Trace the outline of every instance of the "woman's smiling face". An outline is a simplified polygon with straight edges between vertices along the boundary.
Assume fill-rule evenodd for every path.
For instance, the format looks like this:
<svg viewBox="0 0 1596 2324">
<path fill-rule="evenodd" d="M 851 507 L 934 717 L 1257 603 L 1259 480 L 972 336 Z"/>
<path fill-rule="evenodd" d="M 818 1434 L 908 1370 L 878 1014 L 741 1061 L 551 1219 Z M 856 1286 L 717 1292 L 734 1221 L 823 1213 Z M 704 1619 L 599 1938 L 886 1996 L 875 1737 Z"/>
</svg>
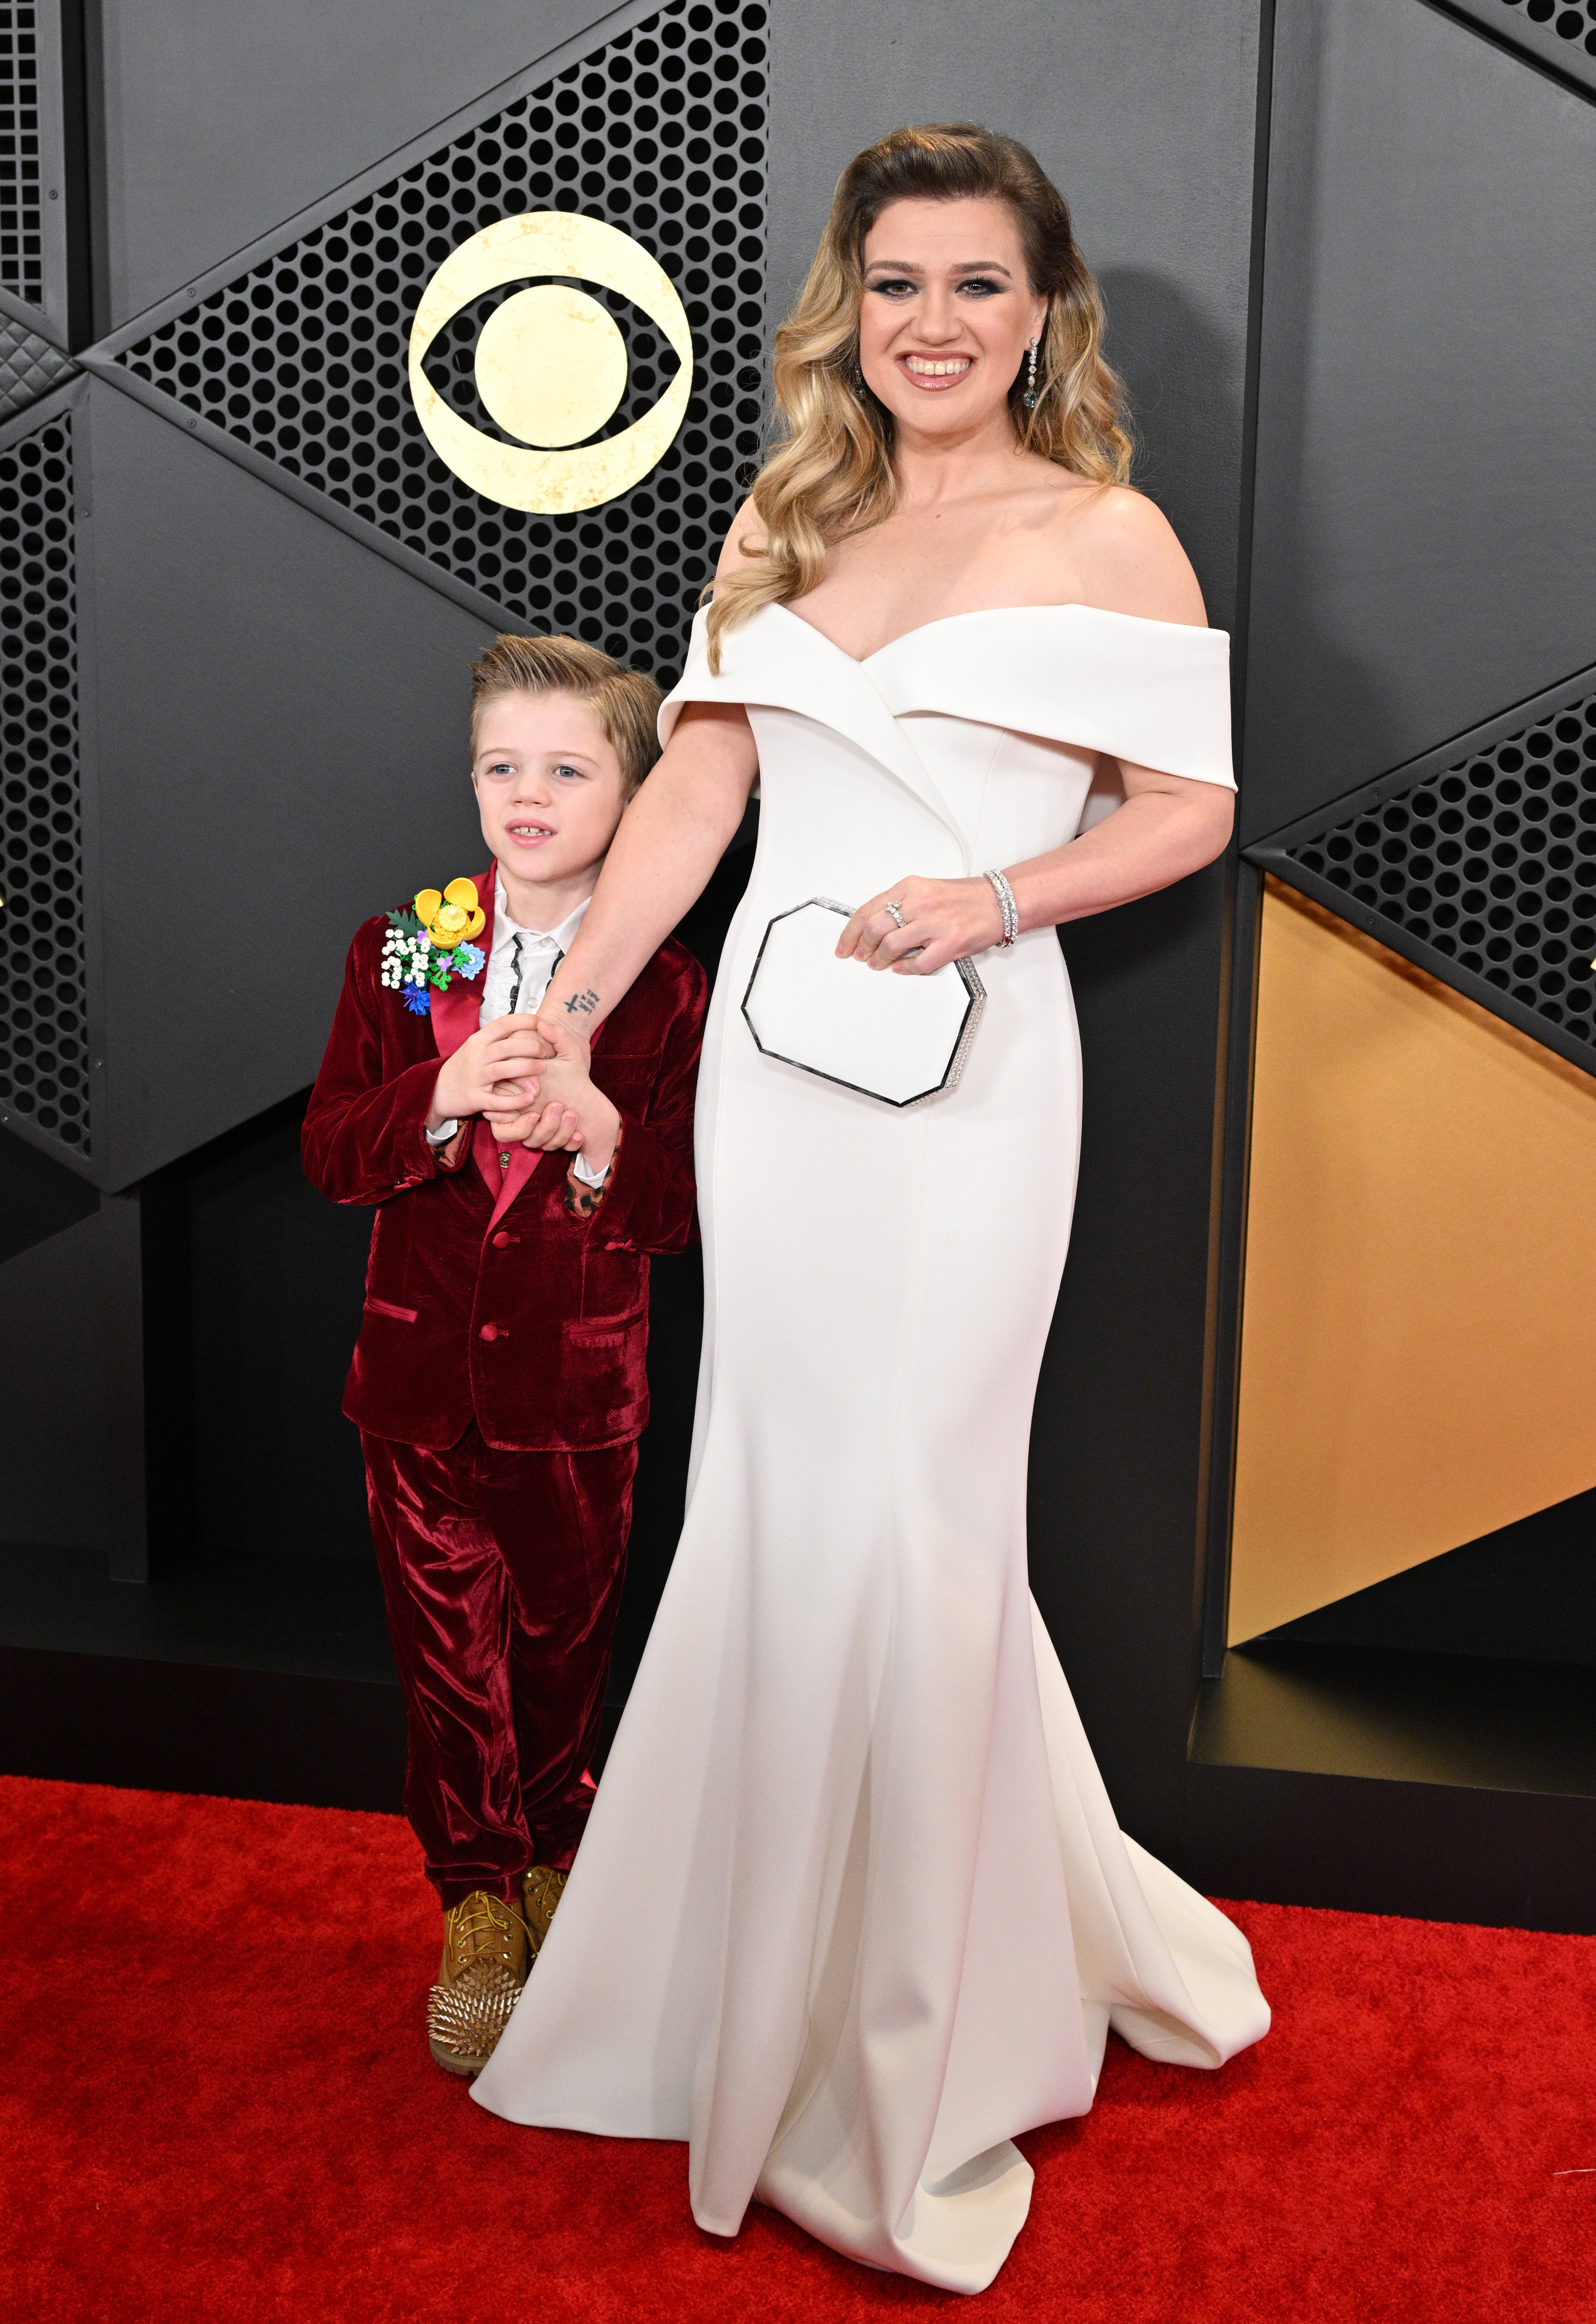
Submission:
<svg viewBox="0 0 1596 2324">
<path fill-rule="evenodd" d="M 916 198 L 894 202 L 881 212 L 866 238 L 859 328 L 860 365 L 867 385 L 902 427 L 923 434 L 978 432 L 1003 414 L 1030 342 L 1044 327 L 1048 302 L 1031 290 L 1016 222 L 1006 204 L 990 198 L 938 201 Z"/>
</svg>

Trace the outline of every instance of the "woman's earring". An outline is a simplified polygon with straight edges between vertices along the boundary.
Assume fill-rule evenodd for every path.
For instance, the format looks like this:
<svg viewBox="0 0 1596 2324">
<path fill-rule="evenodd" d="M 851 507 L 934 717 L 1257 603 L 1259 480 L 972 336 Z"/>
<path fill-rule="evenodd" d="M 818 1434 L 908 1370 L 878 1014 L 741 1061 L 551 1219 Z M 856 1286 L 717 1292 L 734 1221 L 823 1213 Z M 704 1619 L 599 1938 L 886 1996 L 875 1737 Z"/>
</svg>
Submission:
<svg viewBox="0 0 1596 2324">
<path fill-rule="evenodd" d="M 1027 409 L 1034 410 L 1037 401 L 1036 379 L 1039 339 L 1034 337 L 1029 342 L 1028 354 L 1027 383 L 1023 401 Z"/>
</svg>

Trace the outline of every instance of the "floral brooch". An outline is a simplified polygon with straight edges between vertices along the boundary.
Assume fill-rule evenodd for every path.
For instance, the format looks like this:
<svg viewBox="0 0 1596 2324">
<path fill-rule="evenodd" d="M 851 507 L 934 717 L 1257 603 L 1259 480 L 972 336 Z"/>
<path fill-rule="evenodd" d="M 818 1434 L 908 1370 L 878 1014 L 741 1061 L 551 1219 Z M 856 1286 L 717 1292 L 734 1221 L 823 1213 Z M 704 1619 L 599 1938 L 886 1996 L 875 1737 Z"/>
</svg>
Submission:
<svg viewBox="0 0 1596 2324">
<path fill-rule="evenodd" d="M 444 891 L 426 888 L 416 894 L 412 909 L 390 912 L 381 958 L 381 984 L 400 993 L 407 1010 L 417 1015 L 429 1013 L 432 991 L 447 991 L 452 973 L 470 981 L 482 971 L 486 954 L 471 940 L 483 929 L 486 915 L 479 904 L 475 883 L 468 879 L 456 879 Z"/>
</svg>

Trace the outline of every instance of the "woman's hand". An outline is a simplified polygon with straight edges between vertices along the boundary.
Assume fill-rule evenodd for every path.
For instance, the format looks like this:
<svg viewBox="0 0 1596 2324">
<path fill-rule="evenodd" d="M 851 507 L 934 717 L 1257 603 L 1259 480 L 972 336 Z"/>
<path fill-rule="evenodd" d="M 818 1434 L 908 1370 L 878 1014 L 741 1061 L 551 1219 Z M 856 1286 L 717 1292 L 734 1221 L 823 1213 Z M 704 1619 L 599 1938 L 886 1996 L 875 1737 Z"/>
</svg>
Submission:
<svg viewBox="0 0 1596 2324">
<path fill-rule="evenodd" d="M 501 1017 L 472 1035 L 440 1065 L 426 1127 L 437 1130 L 445 1120 L 515 1109 L 517 1101 L 527 1095 L 527 1078 L 549 1053 L 530 1016 Z"/>
<path fill-rule="evenodd" d="M 620 1120 L 616 1106 L 591 1082 L 591 1047 L 583 1037 L 552 1020 L 540 1018 L 537 1024 L 552 1054 L 522 1087 L 525 1102 L 518 1111 L 487 1114 L 491 1128 L 501 1147 L 518 1142 L 537 1150 L 560 1149 L 582 1152 L 593 1170 L 606 1169 L 619 1141 Z"/>
<path fill-rule="evenodd" d="M 1003 910 L 992 884 L 982 875 L 959 880 L 904 879 L 856 909 L 835 946 L 837 958 L 856 957 L 872 968 L 906 974 L 931 974 L 955 959 L 980 953 L 1001 941 L 1004 932 Z M 895 904 L 903 924 L 885 908 Z"/>
</svg>

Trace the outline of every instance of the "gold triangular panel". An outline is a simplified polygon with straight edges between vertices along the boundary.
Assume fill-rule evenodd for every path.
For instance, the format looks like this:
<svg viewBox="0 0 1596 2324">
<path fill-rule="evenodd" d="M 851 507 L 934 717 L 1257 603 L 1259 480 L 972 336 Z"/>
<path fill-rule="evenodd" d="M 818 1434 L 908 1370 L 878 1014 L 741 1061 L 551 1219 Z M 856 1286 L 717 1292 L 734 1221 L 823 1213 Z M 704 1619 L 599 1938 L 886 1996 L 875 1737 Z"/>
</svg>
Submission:
<svg viewBox="0 0 1596 2324">
<path fill-rule="evenodd" d="M 1263 905 L 1228 1638 L 1238 1644 L 1596 1484 L 1596 1080 L 1272 878 Z"/>
</svg>

